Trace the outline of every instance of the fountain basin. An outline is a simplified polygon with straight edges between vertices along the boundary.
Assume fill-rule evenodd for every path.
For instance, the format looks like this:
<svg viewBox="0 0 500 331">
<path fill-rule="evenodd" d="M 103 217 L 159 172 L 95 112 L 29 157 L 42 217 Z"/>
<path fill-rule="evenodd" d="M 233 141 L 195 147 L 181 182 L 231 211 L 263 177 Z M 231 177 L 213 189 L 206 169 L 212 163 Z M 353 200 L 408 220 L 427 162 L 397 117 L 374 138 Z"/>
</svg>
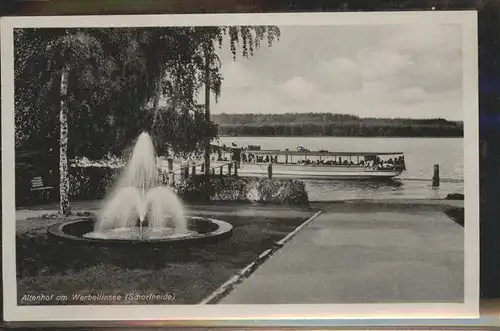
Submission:
<svg viewBox="0 0 500 331">
<path fill-rule="evenodd" d="M 188 232 L 181 234 L 175 234 L 172 229 L 167 228 L 156 230 L 145 228 L 143 239 L 139 239 L 139 228 L 123 229 L 116 229 L 107 231 L 93 232 L 96 219 L 92 217 L 83 218 L 56 224 L 48 228 L 48 237 L 59 242 L 79 244 L 85 244 L 109 246 L 122 245 L 145 246 L 149 245 L 168 246 L 179 246 L 188 247 L 213 243 L 227 239 L 232 235 L 232 225 L 226 222 L 220 220 L 198 217 L 186 217 L 187 227 Z"/>
</svg>

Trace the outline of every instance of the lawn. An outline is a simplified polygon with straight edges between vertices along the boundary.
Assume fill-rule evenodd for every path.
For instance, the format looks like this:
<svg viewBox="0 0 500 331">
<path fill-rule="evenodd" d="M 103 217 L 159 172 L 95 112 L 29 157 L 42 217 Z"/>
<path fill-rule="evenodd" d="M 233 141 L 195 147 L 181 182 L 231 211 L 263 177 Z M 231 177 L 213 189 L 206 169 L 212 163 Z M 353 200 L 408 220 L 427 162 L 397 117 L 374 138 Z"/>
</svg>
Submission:
<svg viewBox="0 0 500 331">
<path fill-rule="evenodd" d="M 272 247 L 274 241 L 280 240 L 315 213 L 310 210 L 296 212 L 294 217 L 276 212 L 267 214 L 250 212 L 235 214 L 230 213 L 209 215 L 205 212 L 202 216 L 220 219 L 234 225 L 233 237 L 223 242 L 189 250 L 174 249 L 130 248 L 123 249 L 87 246 L 81 247 L 60 244 L 47 239 L 46 230 L 49 225 L 66 220 L 56 216 L 33 219 L 18 222 L 17 231 L 17 261 L 18 299 L 19 305 L 48 304 L 80 305 L 87 304 L 196 304 L 209 295 L 233 275 L 253 261 L 264 251 Z M 94 295 L 94 297 L 74 298 L 78 295 Z M 29 296 L 45 295 L 45 298 Z"/>
</svg>

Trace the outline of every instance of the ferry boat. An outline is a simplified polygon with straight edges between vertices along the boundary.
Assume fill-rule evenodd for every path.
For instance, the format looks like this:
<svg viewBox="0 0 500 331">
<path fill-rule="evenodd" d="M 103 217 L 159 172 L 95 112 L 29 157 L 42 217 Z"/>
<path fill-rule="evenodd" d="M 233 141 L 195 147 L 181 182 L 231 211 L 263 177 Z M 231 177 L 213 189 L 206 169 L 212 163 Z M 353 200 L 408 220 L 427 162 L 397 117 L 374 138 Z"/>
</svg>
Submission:
<svg viewBox="0 0 500 331">
<path fill-rule="evenodd" d="M 401 175 L 406 169 L 404 156 L 402 152 L 331 152 L 323 150 L 317 151 L 310 151 L 300 146 L 296 151 L 284 150 L 233 149 L 231 158 L 239 163 L 238 172 L 240 176 L 255 177 L 267 176 L 271 170 L 273 178 L 281 178 L 331 180 L 354 180 L 389 179 Z"/>
</svg>

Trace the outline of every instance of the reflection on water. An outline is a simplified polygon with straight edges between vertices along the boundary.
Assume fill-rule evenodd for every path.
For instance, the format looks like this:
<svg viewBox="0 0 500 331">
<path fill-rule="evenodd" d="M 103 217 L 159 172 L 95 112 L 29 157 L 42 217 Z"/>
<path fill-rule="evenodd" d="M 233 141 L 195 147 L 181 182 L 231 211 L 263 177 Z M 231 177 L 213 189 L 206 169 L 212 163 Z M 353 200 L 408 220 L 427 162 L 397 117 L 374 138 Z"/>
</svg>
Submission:
<svg viewBox="0 0 500 331">
<path fill-rule="evenodd" d="M 312 180 L 304 181 L 311 201 L 328 201 L 339 200 L 362 199 L 438 199 L 444 198 L 450 193 L 463 193 L 463 183 L 459 182 L 442 182 L 439 188 L 432 188 L 430 181 L 425 181 L 396 179 L 385 181 L 336 181 L 326 180 L 322 181 L 316 180 Z"/>
</svg>

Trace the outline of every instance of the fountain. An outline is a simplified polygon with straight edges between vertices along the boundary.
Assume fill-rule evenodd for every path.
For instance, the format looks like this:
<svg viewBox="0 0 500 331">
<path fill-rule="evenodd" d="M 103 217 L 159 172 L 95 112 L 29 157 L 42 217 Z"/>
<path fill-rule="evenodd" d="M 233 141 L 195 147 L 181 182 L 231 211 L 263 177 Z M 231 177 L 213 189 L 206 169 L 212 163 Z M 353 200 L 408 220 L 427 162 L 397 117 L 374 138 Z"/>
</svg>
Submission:
<svg viewBox="0 0 500 331">
<path fill-rule="evenodd" d="M 158 174 L 155 150 L 149 134 L 144 132 L 138 138 L 129 161 L 111 193 L 109 194 L 96 218 L 86 218 L 55 225 L 49 228 L 49 235 L 60 240 L 70 240 L 82 242 L 152 244 L 150 243 L 172 244 L 202 242 L 224 239 L 231 235 L 232 229 L 231 225 L 223 221 L 198 217 L 186 217 L 184 207 L 178 196 L 170 187 L 161 185 Z"/>
</svg>

